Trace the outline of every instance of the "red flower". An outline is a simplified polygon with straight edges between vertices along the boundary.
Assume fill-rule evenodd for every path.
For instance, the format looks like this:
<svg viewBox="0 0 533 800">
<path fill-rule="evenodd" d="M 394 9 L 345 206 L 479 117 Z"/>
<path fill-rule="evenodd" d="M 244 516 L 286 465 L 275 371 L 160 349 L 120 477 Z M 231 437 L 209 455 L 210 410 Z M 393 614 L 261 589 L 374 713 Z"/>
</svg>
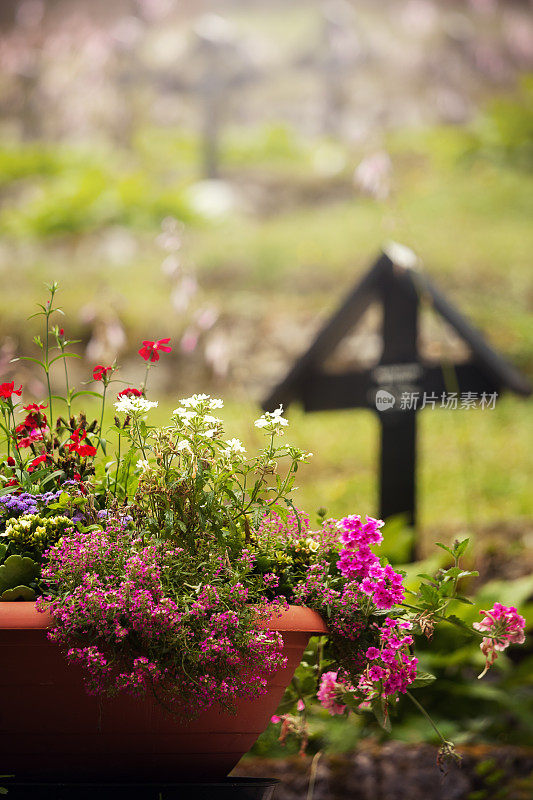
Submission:
<svg viewBox="0 0 533 800">
<path fill-rule="evenodd" d="M 47 408 L 47 404 L 40 404 L 32 403 L 34 404 L 30 404 L 23 407 L 25 411 L 31 412 L 40 413 L 41 410 Z"/>
<path fill-rule="evenodd" d="M 91 457 L 96 456 L 97 450 L 94 446 L 88 445 L 80 445 L 76 451 L 81 457 L 85 457 L 89 456 Z"/>
<path fill-rule="evenodd" d="M 13 394 L 21 396 L 22 390 L 22 385 L 17 389 L 14 388 L 14 382 L 9 383 L 5 382 L 5 383 L 0 384 L 0 398 L 10 399 Z"/>
<path fill-rule="evenodd" d="M 46 428 L 47 419 L 45 415 L 40 412 L 47 407 L 45 404 L 38 404 L 34 403 L 23 407 L 28 413 L 23 423 L 16 427 L 16 431 L 19 433 L 25 430 L 33 431 L 35 429 L 42 429 Z"/>
<path fill-rule="evenodd" d="M 117 399 L 124 396 L 129 397 L 136 396 L 134 397 L 139 397 L 143 396 L 143 392 L 141 390 L 134 388 L 128 387 L 118 393 Z"/>
<path fill-rule="evenodd" d="M 92 445 L 81 443 L 86 439 L 87 433 L 84 429 L 80 429 L 73 432 L 70 438 L 70 443 L 66 445 L 70 452 L 75 452 L 82 457 L 91 456 L 95 456 L 98 450 Z"/>
<path fill-rule="evenodd" d="M 158 351 L 165 352 L 171 352 L 173 348 L 169 346 L 170 338 L 166 338 L 154 342 L 154 341 L 143 340 L 143 347 L 139 348 L 139 353 L 145 361 L 157 362 L 160 357 Z"/>
<path fill-rule="evenodd" d="M 93 376 L 94 380 L 106 382 L 107 373 L 113 372 L 113 366 L 108 366 L 106 367 L 102 365 L 97 365 L 93 371 Z"/>
<path fill-rule="evenodd" d="M 47 456 L 46 454 L 42 454 L 34 459 L 26 470 L 30 473 L 40 464 L 46 461 L 47 460 Z"/>
<path fill-rule="evenodd" d="M 6 463 L 8 467 L 14 467 L 16 464 L 15 459 L 12 457 L 14 456 L 8 456 L 6 459 Z"/>
<path fill-rule="evenodd" d="M 59 330 L 59 335 L 62 336 L 64 335 L 64 330 L 65 329 L 61 328 Z"/>
<path fill-rule="evenodd" d="M 81 476 L 79 473 L 75 472 L 73 475 L 73 479 L 78 482 L 81 481 Z"/>
<path fill-rule="evenodd" d="M 18 481 L 14 478 L 12 478 L 4 484 L 6 485 L 4 486 L 9 487 L 14 486 L 18 486 Z"/>
</svg>

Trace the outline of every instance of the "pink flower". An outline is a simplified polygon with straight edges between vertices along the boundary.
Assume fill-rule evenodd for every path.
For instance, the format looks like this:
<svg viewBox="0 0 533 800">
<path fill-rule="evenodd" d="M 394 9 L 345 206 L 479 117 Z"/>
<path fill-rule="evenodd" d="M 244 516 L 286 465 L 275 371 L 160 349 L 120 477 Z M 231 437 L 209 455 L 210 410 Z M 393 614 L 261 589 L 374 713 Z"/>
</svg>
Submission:
<svg viewBox="0 0 533 800">
<path fill-rule="evenodd" d="M 485 656 L 486 660 L 485 668 L 479 677 L 484 676 L 497 657 L 497 651 L 504 651 L 511 644 L 522 644 L 525 639 L 524 629 L 525 625 L 525 620 L 514 607 L 508 607 L 496 602 L 490 611 L 480 611 L 484 616 L 481 622 L 474 623 L 473 627 L 478 631 L 487 632 L 489 635 L 483 639 L 480 648 Z"/>
<path fill-rule="evenodd" d="M 297 703 L 297 709 L 300 713 L 301 712 L 305 709 L 305 705 L 304 701 L 300 698 Z"/>
<path fill-rule="evenodd" d="M 368 669 L 368 674 L 371 681 L 380 681 L 384 674 L 384 670 L 381 667 L 377 666 L 373 666 Z"/>
<path fill-rule="evenodd" d="M 342 685 L 337 682 L 338 672 L 329 671 L 322 675 L 320 685 L 317 696 L 321 704 L 332 716 L 338 714 L 343 714 L 347 707 L 338 703 L 339 695 L 343 688 Z"/>
</svg>

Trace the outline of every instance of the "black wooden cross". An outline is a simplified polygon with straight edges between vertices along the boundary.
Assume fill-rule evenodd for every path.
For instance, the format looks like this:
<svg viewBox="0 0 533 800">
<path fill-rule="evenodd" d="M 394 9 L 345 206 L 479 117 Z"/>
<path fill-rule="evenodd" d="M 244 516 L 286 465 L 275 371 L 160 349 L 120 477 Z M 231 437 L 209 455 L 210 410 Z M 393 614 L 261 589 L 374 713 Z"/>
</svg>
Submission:
<svg viewBox="0 0 533 800">
<path fill-rule="evenodd" d="M 396 245 L 387 253 L 383 252 L 319 333 L 307 351 L 299 358 L 286 376 L 262 403 L 265 410 L 272 410 L 282 404 L 285 408 L 293 401 L 300 401 L 306 411 L 358 408 L 370 408 L 379 415 L 381 431 L 380 489 L 380 517 L 385 518 L 402 513 L 413 527 L 416 521 L 416 414 L 424 405 L 435 407 L 447 402 L 450 407 L 472 404 L 474 396 L 481 404 L 493 404 L 505 388 L 523 396 L 531 395 L 531 387 L 526 379 L 487 344 L 483 338 L 416 267 L 416 256 L 406 248 Z M 330 375 L 323 368 L 324 362 L 340 342 L 354 327 L 372 301 L 382 303 L 383 313 L 381 358 L 373 368 Z M 470 348 L 471 356 L 467 362 L 442 364 L 429 362 L 420 355 L 418 347 L 419 315 L 421 301 L 431 306 L 459 335 Z"/>
</svg>

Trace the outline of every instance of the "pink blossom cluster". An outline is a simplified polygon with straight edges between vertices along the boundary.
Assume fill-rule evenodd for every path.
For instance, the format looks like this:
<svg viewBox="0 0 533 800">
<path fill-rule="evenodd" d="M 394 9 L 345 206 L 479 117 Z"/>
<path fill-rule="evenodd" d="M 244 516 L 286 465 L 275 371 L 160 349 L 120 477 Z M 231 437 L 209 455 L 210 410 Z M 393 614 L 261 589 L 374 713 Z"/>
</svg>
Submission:
<svg viewBox="0 0 533 800">
<path fill-rule="evenodd" d="M 280 633 L 257 629 L 254 624 L 254 611 L 247 605 L 248 591 L 242 583 L 206 584 L 191 598 L 173 591 L 168 576 L 185 551 L 160 541 L 144 543 L 119 528 L 110 526 L 107 530 L 71 534 L 48 551 L 42 579 L 51 587 L 60 587 L 61 597 L 44 596 L 38 600 L 38 608 L 50 610 L 55 624 L 48 636 L 66 649 L 68 660 L 83 665 L 88 692 L 113 696 L 120 691 L 138 693 L 153 690 L 184 714 L 195 715 L 217 703 L 229 709 L 237 697 L 256 696 L 266 691 L 268 676 L 286 665 Z M 265 617 L 280 607 L 280 603 L 264 601 L 258 614 Z M 82 643 L 73 647 L 72 641 Z"/>
<path fill-rule="evenodd" d="M 341 534 L 341 540 L 344 545 L 340 552 L 337 565 L 342 574 L 350 580 L 360 580 L 361 591 L 370 597 L 378 609 L 389 610 L 396 604 L 402 603 L 405 597 L 402 582 L 402 576 L 394 571 L 390 565 L 382 566 L 378 558 L 370 549 L 372 545 L 380 545 L 383 539 L 380 529 L 384 523 L 369 516 L 364 524 L 359 515 L 353 515 L 342 519 L 339 523 Z"/>
<path fill-rule="evenodd" d="M 487 632 L 487 636 L 483 638 L 480 647 L 486 659 L 486 666 L 480 677 L 484 675 L 497 658 L 497 651 L 503 651 L 511 644 L 522 644 L 525 640 L 524 630 L 525 626 L 525 619 L 517 611 L 516 607 L 508 607 L 496 602 L 490 611 L 479 611 L 484 615 L 482 621 L 472 624 L 474 628 L 481 632 Z"/>
<path fill-rule="evenodd" d="M 418 659 L 411 655 L 409 648 L 413 645 L 413 637 L 405 632 L 412 628 L 411 622 L 398 621 L 387 617 L 384 624 L 379 630 L 380 639 L 379 647 L 370 646 L 366 651 L 366 658 L 370 662 L 359 680 L 358 686 L 366 700 L 378 696 L 389 696 L 397 692 L 405 693 L 411 683 L 415 680 Z"/>
<path fill-rule="evenodd" d="M 317 694 L 318 699 L 322 706 L 332 715 L 339 715 L 344 713 L 346 706 L 341 704 L 340 700 L 342 693 L 347 689 L 344 685 L 338 681 L 338 671 L 329 671 L 324 673 L 321 677 L 320 685 Z"/>
</svg>

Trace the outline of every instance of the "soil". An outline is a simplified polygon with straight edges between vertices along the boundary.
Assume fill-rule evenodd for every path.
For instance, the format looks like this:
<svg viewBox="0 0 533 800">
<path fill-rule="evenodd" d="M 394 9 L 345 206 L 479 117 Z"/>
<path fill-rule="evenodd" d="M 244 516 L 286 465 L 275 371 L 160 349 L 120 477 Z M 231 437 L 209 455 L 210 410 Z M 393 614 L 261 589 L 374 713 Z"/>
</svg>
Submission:
<svg viewBox="0 0 533 800">
<path fill-rule="evenodd" d="M 427 744 L 415 745 L 392 741 L 381 746 L 374 742 L 363 742 L 355 752 L 336 755 L 322 755 L 315 763 L 316 777 L 312 794 L 308 793 L 312 762 L 312 757 L 279 759 L 245 758 L 233 773 L 237 776 L 262 777 L 275 777 L 281 781 L 275 796 L 276 800 L 381 800 L 530 800 L 533 796 L 533 749 L 501 746 L 480 746 L 460 748 L 461 763 L 446 763 L 444 772 L 439 769 L 436 748 Z"/>
</svg>

